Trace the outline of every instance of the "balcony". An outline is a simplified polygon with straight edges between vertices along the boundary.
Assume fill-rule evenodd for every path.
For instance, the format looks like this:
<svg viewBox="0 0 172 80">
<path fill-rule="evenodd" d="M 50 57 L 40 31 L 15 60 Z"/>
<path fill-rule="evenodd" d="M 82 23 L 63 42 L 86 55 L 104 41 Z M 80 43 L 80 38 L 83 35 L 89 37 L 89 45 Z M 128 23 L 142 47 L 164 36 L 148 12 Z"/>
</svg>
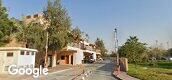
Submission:
<svg viewBox="0 0 172 80">
<path fill-rule="evenodd" d="M 81 48 L 80 44 L 76 43 L 71 43 L 67 45 L 73 47 L 77 48 Z"/>
</svg>

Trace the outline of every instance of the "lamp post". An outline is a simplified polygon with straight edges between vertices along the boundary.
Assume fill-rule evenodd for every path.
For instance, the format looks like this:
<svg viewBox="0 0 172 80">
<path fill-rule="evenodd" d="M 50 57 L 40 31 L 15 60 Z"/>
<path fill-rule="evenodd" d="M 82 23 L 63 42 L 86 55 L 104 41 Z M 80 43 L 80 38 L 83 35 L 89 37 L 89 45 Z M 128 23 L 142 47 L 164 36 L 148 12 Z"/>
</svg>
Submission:
<svg viewBox="0 0 172 80">
<path fill-rule="evenodd" d="M 119 58 L 118 49 L 118 45 L 117 32 L 117 28 L 115 28 L 114 31 L 115 45 L 115 52 L 117 55 L 117 60 L 116 61 L 118 66 L 119 64 Z"/>
</svg>

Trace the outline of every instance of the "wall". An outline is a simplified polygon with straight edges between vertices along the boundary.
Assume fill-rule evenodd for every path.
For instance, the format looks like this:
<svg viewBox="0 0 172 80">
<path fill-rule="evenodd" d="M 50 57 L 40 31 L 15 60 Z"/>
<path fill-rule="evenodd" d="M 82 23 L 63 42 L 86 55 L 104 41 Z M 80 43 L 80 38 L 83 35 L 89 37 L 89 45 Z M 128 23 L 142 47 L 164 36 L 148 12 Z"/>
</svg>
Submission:
<svg viewBox="0 0 172 80">
<path fill-rule="evenodd" d="M 76 51 L 78 52 L 74 53 L 73 60 L 74 65 L 78 64 L 82 64 L 83 56 L 83 51 L 82 50 L 78 50 Z"/>
<path fill-rule="evenodd" d="M 19 51 L 0 51 L 0 53 L 1 57 L 0 55 L 1 63 L 0 64 L 1 72 L 8 72 L 3 70 L 9 70 L 7 69 L 9 68 L 5 66 L 8 66 L 9 66 L 13 64 L 14 66 L 14 64 L 17 65 L 17 61 L 18 57 L 17 55 Z M 7 57 L 7 52 L 13 52 L 13 57 Z M 6 69 L 4 68 L 6 67 Z"/>
<path fill-rule="evenodd" d="M 96 52 L 92 54 L 94 55 L 92 55 L 94 60 L 96 60 L 97 56 L 96 58 L 96 53 Z"/>
<path fill-rule="evenodd" d="M 31 51 L 27 51 L 29 52 L 29 55 L 26 55 L 26 51 L 27 52 L 26 50 L 24 55 L 21 55 L 20 52 L 22 51 L 19 51 L 18 55 L 17 53 L 18 57 L 18 64 L 19 66 L 26 65 L 32 65 L 34 68 L 35 64 L 35 53 L 36 53 L 35 51 L 33 56 Z"/>
</svg>

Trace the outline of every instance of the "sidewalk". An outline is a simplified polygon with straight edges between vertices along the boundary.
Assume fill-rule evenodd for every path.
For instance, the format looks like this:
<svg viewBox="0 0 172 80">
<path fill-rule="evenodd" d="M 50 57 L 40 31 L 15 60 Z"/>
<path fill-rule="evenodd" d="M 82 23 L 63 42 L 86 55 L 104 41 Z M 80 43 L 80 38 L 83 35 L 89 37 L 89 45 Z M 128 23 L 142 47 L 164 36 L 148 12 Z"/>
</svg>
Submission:
<svg viewBox="0 0 172 80">
<path fill-rule="evenodd" d="M 123 80 L 141 80 L 136 78 L 135 78 L 128 75 L 126 72 L 120 71 L 118 75 L 116 75 L 117 73 L 117 71 L 114 71 L 113 75 L 117 78 Z"/>
<path fill-rule="evenodd" d="M 26 75 L 14 75 L 4 74 L 0 74 L 0 80 L 36 80 L 31 76 L 33 75 L 28 75 L 30 76 Z M 62 71 L 63 72 L 73 69 L 77 68 L 77 66 L 67 65 L 58 65 L 55 67 L 51 68 L 50 67 L 48 72 L 49 74 L 47 75 L 51 75 L 59 73 L 59 75 Z M 38 80 L 45 80 L 42 78 L 46 77 L 44 75 L 40 75 L 40 79 Z"/>
</svg>

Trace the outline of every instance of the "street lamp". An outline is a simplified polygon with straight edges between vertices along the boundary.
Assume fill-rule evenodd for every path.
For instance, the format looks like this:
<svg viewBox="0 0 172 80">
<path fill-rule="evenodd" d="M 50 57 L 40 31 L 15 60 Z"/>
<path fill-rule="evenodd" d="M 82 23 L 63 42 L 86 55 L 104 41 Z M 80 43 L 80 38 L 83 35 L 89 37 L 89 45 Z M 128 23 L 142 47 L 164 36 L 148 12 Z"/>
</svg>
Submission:
<svg viewBox="0 0 172 80">
<path fill-rule="evenodd" d="M 117 59 L 116 62 L 117 60 L 117 65 L 119 65 L 119 56 L 118 49 L 118 45 L 117 32 L 117 28 L 114 29 L 114 33 L 115 45 L 115 52 L 117 55 Z"/>
</svg>

